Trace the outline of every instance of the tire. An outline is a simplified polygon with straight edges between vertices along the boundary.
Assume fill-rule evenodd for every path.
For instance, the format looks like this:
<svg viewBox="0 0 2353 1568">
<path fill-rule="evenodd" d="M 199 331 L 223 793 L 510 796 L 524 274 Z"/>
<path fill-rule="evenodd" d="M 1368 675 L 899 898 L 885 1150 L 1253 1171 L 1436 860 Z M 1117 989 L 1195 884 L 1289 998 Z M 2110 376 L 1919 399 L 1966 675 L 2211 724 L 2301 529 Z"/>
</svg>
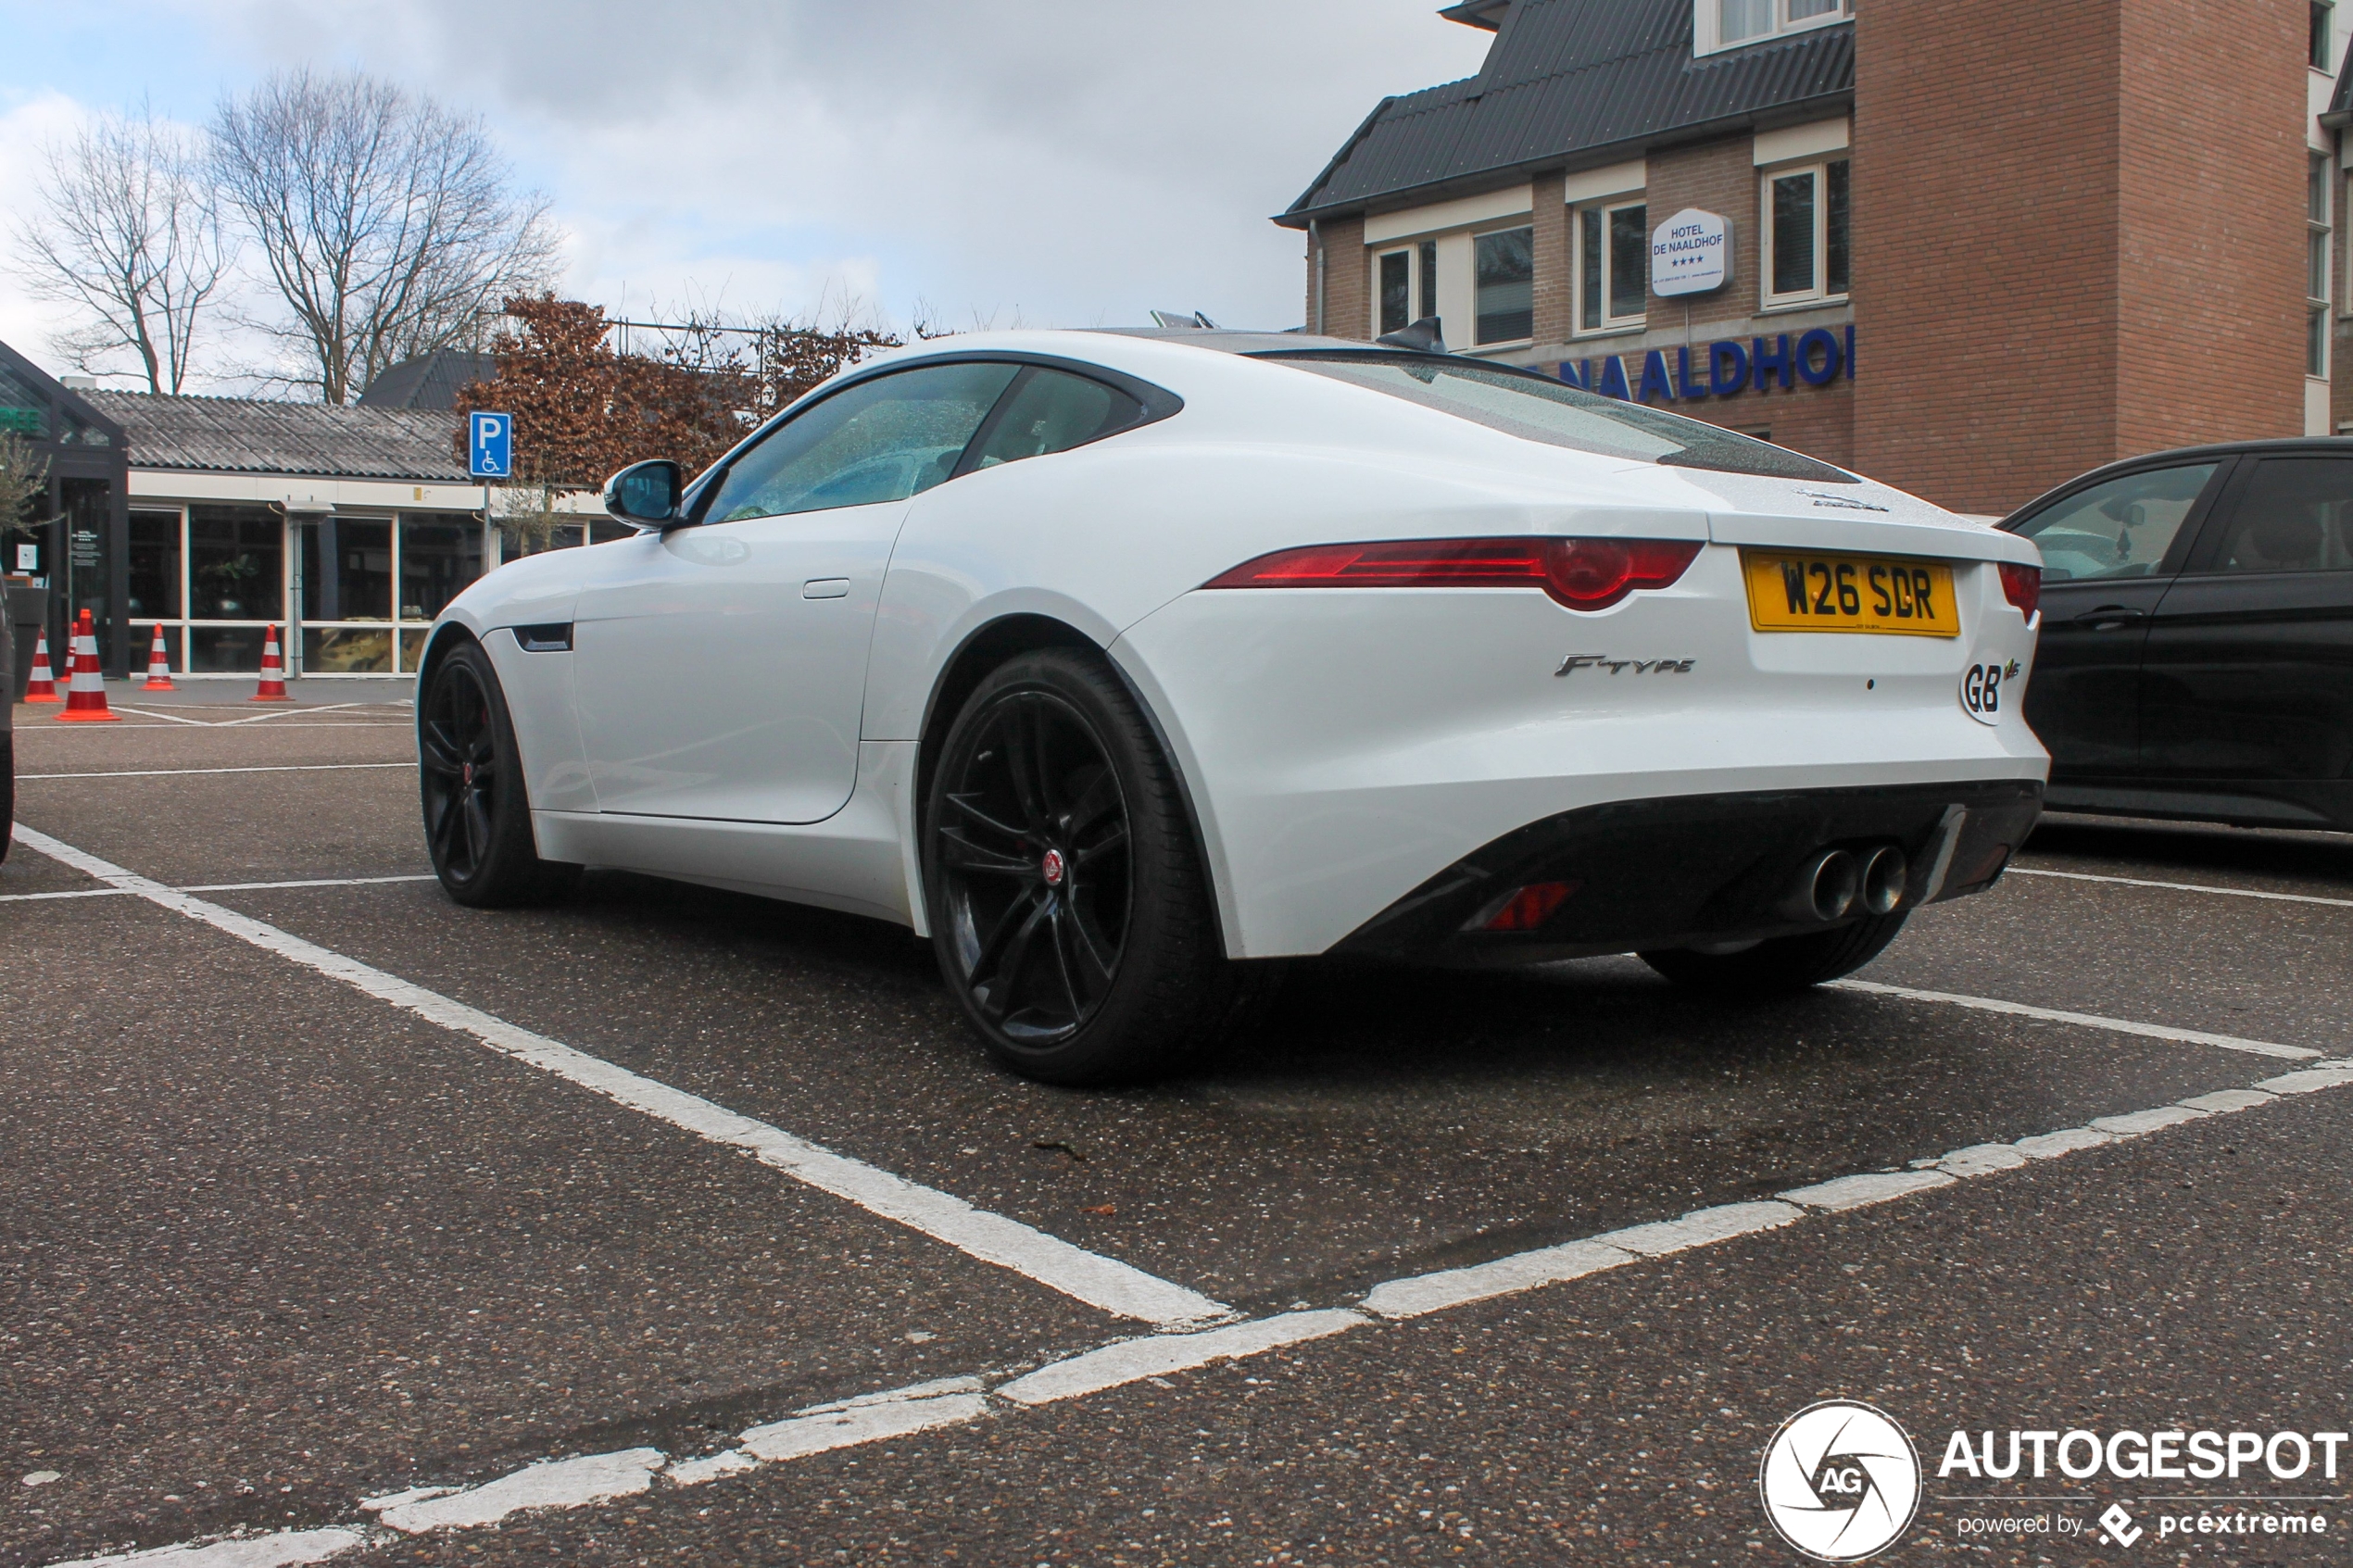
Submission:
<svg viewBox="0 0 2353 1568">
<path fill-rule="evenodd" d="M 1766 940 L 1738 952 L 1712 954 L 1688 949 L 1646 950 L 1637 955 L 1660 975 L 1679 985 L 1733 996 L 1767 996 L 1794 993 L 1851 973 L 1871 960 L 1894 941 L 1906 923 L 1909 910 L 1869 918 L 1820 932 Z"/>
<path fill-rule="evenodd" d="M 1016 1073 L 1062 1085 L 1097 1085 L 1164 1074 L 1227 1037 L 1265 989 L 1256 966 L 1235 964 L 1222 956 L 1212 898 L 1174 773 L 1132 696 L 1100 659 L 1063 648 L 1021 655 L 987 675 L 958 714 L 943 744 L 924 811 L 923 872 L 934 947 L 946 983 L 991 1057 Z"/>
<path fill-rule="evenodd" d="M 15 771 L 12 730 L 0 729 L 0 862 L 5 862 L 12 842 L 13 809 L 15 795 Z"/>
<path fill-rule="evenodd" d="M 428 848 L 435 872 L 449 897 L 475 908 L 515 907 L 551 901 L 571 892 L 581 868 L 541 859 L 535 850 L 522 766 L 507 704 L 490 660 L 480 646 L 470 641 L 451 649 L 436 665 L 419 709 L 420 789 Z"/>
</svg>

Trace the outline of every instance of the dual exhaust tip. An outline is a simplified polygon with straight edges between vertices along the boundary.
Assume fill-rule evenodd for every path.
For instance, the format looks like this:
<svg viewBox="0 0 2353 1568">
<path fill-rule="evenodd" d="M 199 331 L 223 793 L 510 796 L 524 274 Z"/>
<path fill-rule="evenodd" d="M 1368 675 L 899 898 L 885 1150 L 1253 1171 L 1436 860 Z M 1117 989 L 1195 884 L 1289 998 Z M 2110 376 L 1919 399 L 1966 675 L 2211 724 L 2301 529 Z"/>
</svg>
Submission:
<svg viewBox="0 0 2353 1568">
<path fill-rule="evenodd" d="M 1908 860 L 1900 847 L 1891 844 L 1860 850 L 1835 848 L 1819 851 L 1802 867 L 1793 893 L 1783 910 L 1795 918 L 1828 923 L 1856 914 L 1883 916 L 1894 912 L 1904 900 L 1909 872 Z"/>
</svg>

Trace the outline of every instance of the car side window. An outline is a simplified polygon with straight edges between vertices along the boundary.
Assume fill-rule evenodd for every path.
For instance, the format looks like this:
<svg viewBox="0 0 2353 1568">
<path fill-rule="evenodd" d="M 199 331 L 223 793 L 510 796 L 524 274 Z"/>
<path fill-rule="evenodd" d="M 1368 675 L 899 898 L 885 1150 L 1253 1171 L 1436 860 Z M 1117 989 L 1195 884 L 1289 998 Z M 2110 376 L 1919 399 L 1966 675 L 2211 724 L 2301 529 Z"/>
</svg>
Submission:
<svg viewBox="0 0 2353 1568">
<path fill-rule="evenodd" d="M 2014 527 L 2013 532 L 2034 541 L 2042 551 L 2046 582 L 2145 577 L 2157 572 L 2218 465 L 2208 462 L 2140 471 L 2098 484 L 2066 498 Z"/>
<path fill-rule="evenodd" d="M 1066 450 L 1128 426 L 1144 416 L 1143 406 L 1128 395 L 1088 378 L 1041 367 L 1034 368 L 1012 392 L 972 465 L 977 469 Z"/>
<path fill-rule="evenodd" d="M 2269 458 L 2258 463 L 2223 527 L 2203 570 L 2224 573 L 2339 571 L 2353 570 L 2353 461 L 2340 458 Z"/>
<path fill-rule="evenodd" d="M 707 523 L 903 500 L 943 481 L 953 472 L 974 433 L 1021 367 L 1004 363 L 961 363 L 918 367 L 854 384 L 801 412 L 733 460 L 701 517 Z"/>
</svg>

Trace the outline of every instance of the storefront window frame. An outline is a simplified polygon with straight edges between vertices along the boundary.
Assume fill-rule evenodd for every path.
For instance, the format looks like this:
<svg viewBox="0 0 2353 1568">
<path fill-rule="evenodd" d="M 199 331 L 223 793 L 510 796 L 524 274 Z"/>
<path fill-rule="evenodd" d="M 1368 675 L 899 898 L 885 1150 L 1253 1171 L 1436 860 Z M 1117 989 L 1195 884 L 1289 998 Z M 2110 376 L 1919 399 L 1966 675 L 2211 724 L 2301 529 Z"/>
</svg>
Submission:
<svg viewBox="0 0 2353 1568">
<path fill-rule="evenodd" d="M 414 652 L 434 618 L 404 618 L 401 612 L 402 521 L 406 520 L 480 530 L 479 513 L 425 508 L 355 508 L 342 515 L 356 521 L 390 521 L 392 592 L 390 619 L 315 621 L 300 618 L 302 513 L 280 514 L 281 605 L 290 611 L 273 621 L 256 618 L 200 618 L 188 613 L 195 601 L 190 529 L 192 506 L 207 503 L 132 496 L 130 510 L 177 516 L 179 615 L 143 615 L 128 622 L 132 666 L 144 671 L 155 625 L 164 627 L 173 674 L 202 679 L 249 679 L 257 671 L 197 671 L 193 668 L 194 645 L 199 633 L 277 628 L 289 673 L 298 671 L 304 632 L 384 633 L 391 649 L 391 668 L 384 671 L 302 671 L 307 677 L 327 680 L 384 680 L 413 675 Z M 478 557 L 483 574 L 496 568 L 495 557 Z"/>
</svg>

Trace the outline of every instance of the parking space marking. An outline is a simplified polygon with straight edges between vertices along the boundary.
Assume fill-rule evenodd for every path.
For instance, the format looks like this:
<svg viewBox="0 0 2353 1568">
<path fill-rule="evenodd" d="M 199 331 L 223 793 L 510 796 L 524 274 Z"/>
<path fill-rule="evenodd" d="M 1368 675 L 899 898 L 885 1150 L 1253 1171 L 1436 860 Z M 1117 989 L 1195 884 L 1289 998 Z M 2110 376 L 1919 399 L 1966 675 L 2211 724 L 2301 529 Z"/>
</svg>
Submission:
<svg viewBox="0 0 2353 1568">
<path fill-rule="evenodd" d="M 18 774 L 19 781 L 180 776 L 183 775 L 390 769 L 416 769 L 414 761 L 380 762 L 328 764 L 276 765 Z"/>
<path fill-rule="evenodd" d="M 2353 909 L 2353 900 L 2312 896 L 2080 872 L 2012 867 L 2007 874 L 2017 876 L 2041 877 L 2245 897 L 2248 898 Z"/>
<path fill-rule="evenodd" d="M 831 1150 L 471 1007 L 237 912 L 138 875 L 19 823 L 14 830 L 18 842 L 87 874 L 293 961 L 578 1086 L 722 1146 L 738 1149 L 807 1185 L 1106 1312 L 1173 1329 L 1234 1316 L 1233 1309 L 1197 1292 L 963 1200 Z"/>
<path fill-rule="evenodd" d="M 2064 1023 L 2146 1037 L 2211 1047 L 2285 1060 L 2308 1060 L 2322 1055 L 2319 1050 L 2234 1036 L 2029 1005 L 1994 998 L 1938 992 L 1846 978 L 1829 983 L 1823 987 Z"/>
<path fill-rule="evenodd" d="M 800 1458 L 1086 1397 L 1223 1361 L 1235 1361 L 1359 1328 L 1387 1326 L 1733 1240 L 1818 1222 L 1868 1205 L 1900 1200 L 2087 1149 L 2125 1142 L 2178 1125 L 2273 1105 L 2292 1097 L 2353 1085 L 2353 1060 L 2334 1060 L 2259 1082 L 2006 1144 L 1979 1145 L 1916 1161 L 1907 1170 L 1861 1173 L 1787 1190 L 1771 1199 L 1724 1205 L 1468 1266 L 1408 1276 L 1377 1285 L 1353 1307 L 1292 1311 L 1193 1332 L 1116 1340 L 995 1383 L 984 1375 L 947 1378 L 801 1410 L 786 1419 L 753 1426 L 721 1452 L 676 1459 L 650 1447 L 541 1461 L 470 1487 L 415 1487 L 358 1503 L 382 1524 L 307 1530 L 58 1563 L 54 1568 L 107 1568 L 145 1562 L 182 1568 L 265 1568 L 315 1562 L 409 1534 L 481 1527 L 531 1509 L 572 1510 L 653 1489 L 702 1486 Z"/>
<path fill-rule="evenodd" d="M 432 873 L 407 874 L 346 878 L 308 879 L 188 885 L 170 889 L 178 893 L 295 889 L 387 884 L 435 881 Z M 135 889 L 118 885 L 102 888 L 0 896 L 0 901 L 29 901 L 70 898 L 138 896 Z"/>
</svg>

